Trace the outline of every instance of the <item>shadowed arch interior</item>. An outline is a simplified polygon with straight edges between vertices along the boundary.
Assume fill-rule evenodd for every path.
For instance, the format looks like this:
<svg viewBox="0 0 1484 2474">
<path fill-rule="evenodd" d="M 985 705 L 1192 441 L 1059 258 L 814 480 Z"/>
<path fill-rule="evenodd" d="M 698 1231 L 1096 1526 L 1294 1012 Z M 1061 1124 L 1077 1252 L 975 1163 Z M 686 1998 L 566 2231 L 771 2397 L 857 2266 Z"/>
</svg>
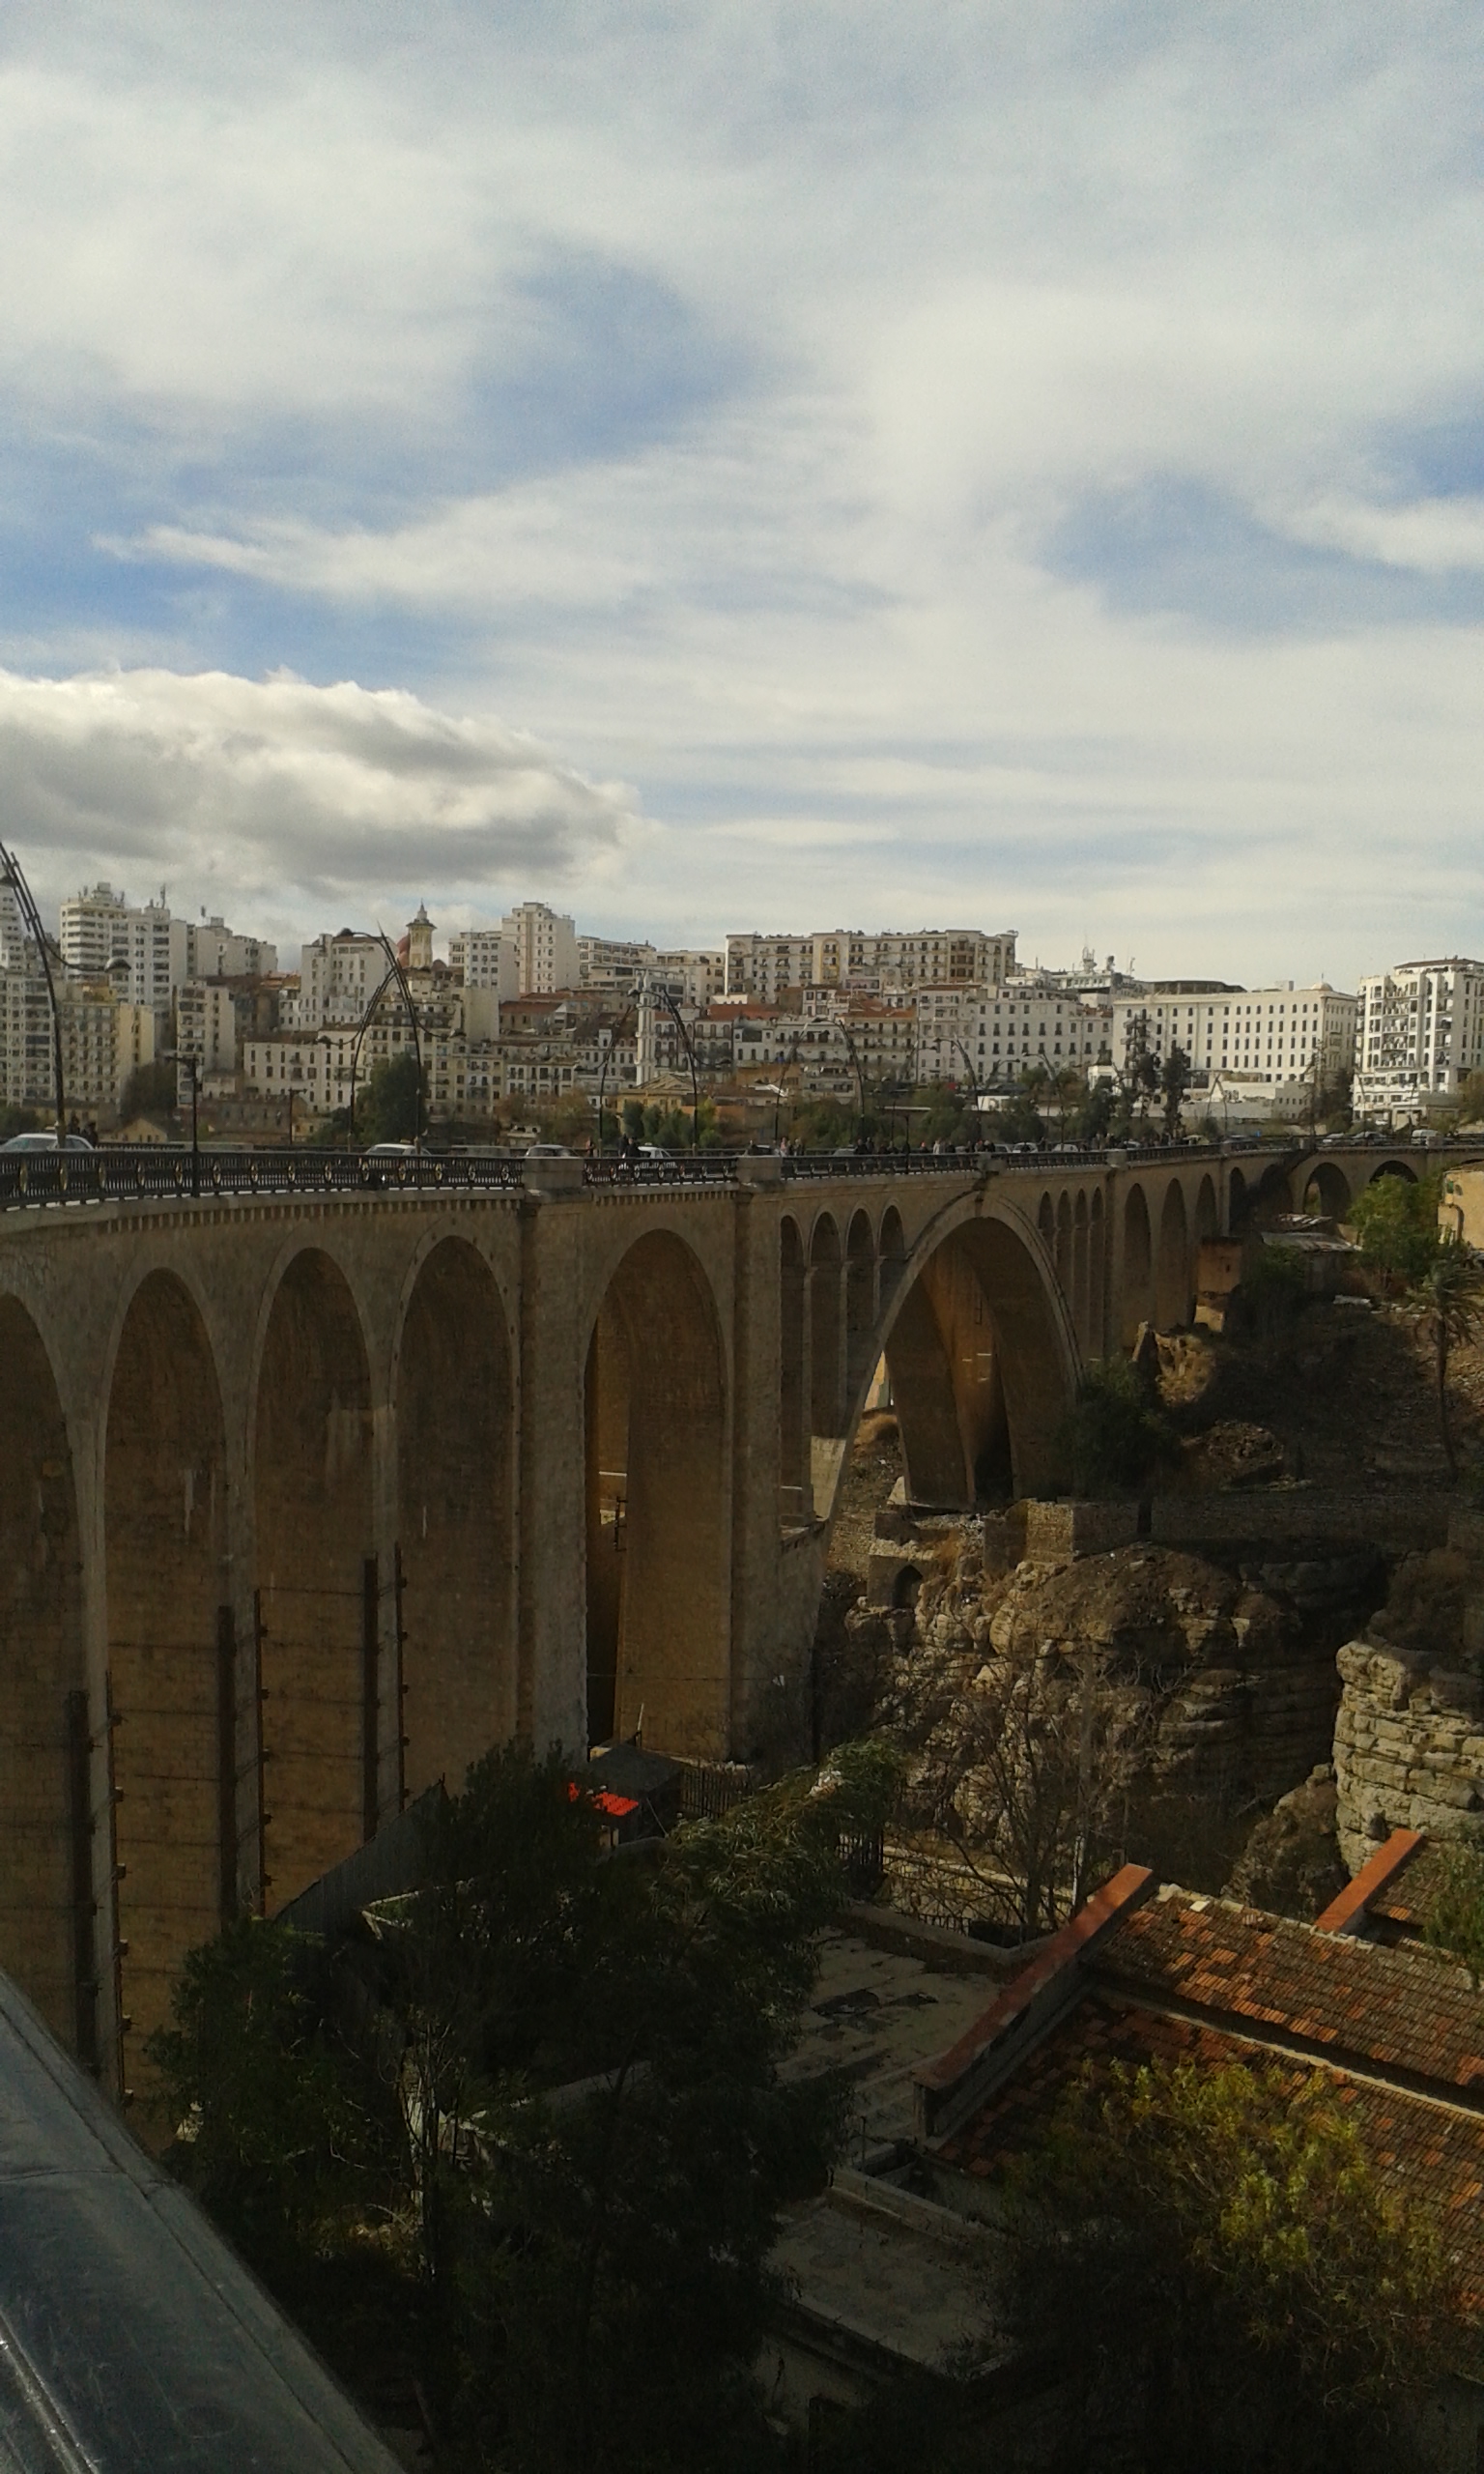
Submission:
<svg viewBox="0 0 1484 2474">
<path fill-rule="evenodd" d="M 1404 1161 L 1391 1159 L 1384 1161 L 1376 1168 L 1367 1182 L 1373 1184 L 1382 1178 L 1389 1176 L 1398 1177 L 1412 1183 L 1416 1183 L 1415 1173 L 1409 1164 Z"/>
<path fill-rule="evenodd" d="M 688 1246 L 668 1231 L 652 1231 L 630 1248 L 611 1281 L 593 1330 L 586 1366 L 588 1730 L 591 1742 L 642 1733 L 651 1747 L 702 1758 L 725 1757 L 730 1733 L 729 1539 L 725 1517 L 727 1449 L 726 1390 L 718 1318 L 703 1273 Z"/>
<path fill-rule="evenodd" d="M 380 1575 L 373 1551 L 371 1395 L 365 1347 L 353 1296 L 341 1272 L 325 1253 L 308 1249 L 293 1257 L 274 1297 L 264 1348 L 255 1420 L 255 1479 L 262 1704 L 265 1905 L 272 1913 L 361 1842 L 374 1823 L 382 1717 L 379 1692 Z"/>
<path fill-rule="evenodd" d="M 811 1429 L 815 1438 L 838 1438 L 845 1428 L 845 1361 L 841 1244 L 836 1224 L 827 1213 L 817 1219 L 811 1236 L 809 1280 L 810 1320 Z"/>
<path fill-rule="evenodd" d="M 1304 1197 L 1304 1206 L 1339 1223 L 1348 1219 L 1353 1197 L 1350 1182 L 1343 1169 L 1333 1160 L 1322 1160 L 1313 1164 L 1309 1172 Z"/>
<path fill-rule="evenodd" d="M 1186 1323 L 1190 1312 L 1189 1251 L 1184 1195 L 1178 1180 L 1169 1181 L 1161 1207 L 1156 1292 L 1156 1320 L 1159 1328 L 1167 1330 Z"/>
<path fill-rule="evenodd" d="M 899 1213 L 895 1205 L 889 1205 L 882 1216 L 878 1244 L 879 1266 L 878 1280 L 880 1306 L 884 1308 L 895 1293 L 905 1266 L 906 1251 L 903 1229 Z"/>
<path fill-rule="evenodd" d="M 80 1544 L 70 1446 L 52 1369 L 36 1325 L 17 1302 L 0 1299 L 0 1966 L 17 1981 L 56 2033 L 89 2063 L 96 2058 L 90 1829 L 89 1737 L 81 1619 Z"/>
<path fill-rule="evenodd" d="M 158 1271 L 145 1280 L 131 1300 L 120 1339 L 108 1400 L 104 1496 L 110 1690 L 116 1725 L 113 1755 L 117 1808 L 122 2008 L 128 2019 L 126 2085 L 150 2033 L 168 2020 L 171 1990 L 186 1953 L 214 1934 L 237 1909 L 238 1687 L 226 1568 L 225 1441 L 221 1401 L 210 1342 L 195 1301 L 176 1278 Z"/>
<path fill-rule="evenodd" d="M 442 1775 L 456 1793 L 471 1763 L 516 1730 L 516 1691 L 512 1604 L 513 1405 L 510 1354 L 503 1309 L 493 1275 L 475 1248 L 451 1237 L 439 1243 L 419 1269 L 403 1325 L 396 1374 L 396 1411 L 404 1747 L 401 1774 L 380 1779 L 383 1808 L 416 1795 Z"/>
<path fill-rule="evenodd" d="M 867 1374 L 871 1370 L 878 1354 L 874 1337 L 876 1317 L 876 1283 L 875 1246 L 870 1222 L 865 1211 L 857 1210 L 849 1223 L 846 1252 L 846 1393 L 851 1399 Z"/>
<path fill-rule="evenodd" d="M 1142 1324 L 1152 1319 L 1155 1311 L 1152 1237 L 1149 1214 L 1142 1187 L 1135 1184 L 1127 1196 L 1124 1214 L 1123 1305 L 1123 1339 L 1126 1346 L 1133 1342 Z"/>
<path fill-rule="evenodd" d="M 1053 1486 L 1060 1477 L 1058 1433 L 1071 1397 L 1074 1356 L 1053 1306 L 1049 1266 L 1039 1265 L 1027 1241 L 1000 1220 L 986 1219 L 960 1225 L 929 1254 L 901 1303 L 885 1345 L 910 1500 L 948 1509 Z"/>
<path fill-rule="evenodd" d="M 812 1508 L 807 1492 L 809 1465 L 807 1276 L 801 1236 L 793 1219 L 785 1216 L 780 1226 L 780 1513 L 785 1526 L 795 1527 L 809 1519 Z"/>
<path fill-rule="evenodd" d="M 1089 1250 L 1087 1328 L 1083 1338 L 1084 1354 L 1094 1358 L 1102 1356 L 1105 1344 L 1104 1323 L 1105 1317 L 1106 1267 L 1105 1259 L 1106 1223 L 1101 1191 L 1094 1190 L 1090 1206 L 1088 1243 Z"/>
<path fill-rule="evenodd" d="M 1214 1187 L 1210 1174 L 1202 1177 L 1197 1196 L 1194 1218 L 1194 1238 L 1197 1245 L 1219 1234 L 1219 1216 Z"/>
</svg>

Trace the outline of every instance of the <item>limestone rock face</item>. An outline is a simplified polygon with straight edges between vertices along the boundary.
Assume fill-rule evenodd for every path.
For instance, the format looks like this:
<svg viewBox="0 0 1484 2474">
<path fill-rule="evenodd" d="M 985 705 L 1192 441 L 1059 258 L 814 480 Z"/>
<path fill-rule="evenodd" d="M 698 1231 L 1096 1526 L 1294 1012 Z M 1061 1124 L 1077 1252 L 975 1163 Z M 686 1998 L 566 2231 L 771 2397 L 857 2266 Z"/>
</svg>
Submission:
<svg viewBox="0 0 1484 2474">
<path fill-rule="evenodd" d="M 1408 1558 L 1397 1570 L 1387 1602 L 1363 1632 L 1337 1653 L 1342 1690 L 1334 1741 L 1339 1846 L 1353 1874 L 1393 1827 L 1419 1828 L 1443 1841 L 1484 1843 L 1484 1574 L 1457 1517 L 1450 1546 Z"/>
<path fill-rule="evenodd" d="M 988 1661 L 1095 1661 L 1099 1678 L 1145 1704 L 1154 1725 L 1153 1761 L 1161 1783 L 1184 1793 L 1268 1802 L 1294 1787 L 1329 1755 L 1338 1688 L 1331 1635 L 1315 1646 L 1289 1592 L 1265 1589 L 1199 1558 L 1143 1542 L 1056 1566 L 1027 1560 L 1001 1576 L 985 1572 L 974 1534 L 966 1533 L 956 1552 L 941 1550 L 924 1583 L 914 1626 L 896 1648 L 894 1695 L 897 1712 L 922 1743 L 956 1724 L 955 1706 Z M 1312 1591 L 1315 1576 L 1303 1567 L 1303 1584 Z"/>
</svg>

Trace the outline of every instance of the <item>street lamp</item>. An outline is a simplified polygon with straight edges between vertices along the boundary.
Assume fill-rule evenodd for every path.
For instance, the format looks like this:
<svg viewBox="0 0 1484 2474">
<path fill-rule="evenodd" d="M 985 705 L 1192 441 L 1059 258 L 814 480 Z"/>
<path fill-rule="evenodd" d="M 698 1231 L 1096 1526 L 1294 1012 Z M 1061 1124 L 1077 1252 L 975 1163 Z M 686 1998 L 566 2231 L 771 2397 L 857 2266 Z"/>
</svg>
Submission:
<svg viewBox="0 0 1484 2474">
<path fill-rule="evenodd" d="M 165 1060 L 186 1066 L 190 1076 L 191 1095 L 191 1191 L 193 1198 L 199 1197 L 200 1182 L 199 1122 L 198 1113 L 200 1064 L 195 1051 L 165 1051 Z"/>
<path fill-rule="evenodd" d="M 67 1132 L 67 1116 L 61 1021 L 56 990 L 51 967 L 51 952 L 56 950 L 47 935 L 18 860 L 0 842 L 0 883 L 9 887 L 14 894 L 28 936 L 35 943 L 46 987 L 51 1022 L 57 1143 L 60 1150 L 65 1145 Z"/>
</svg>

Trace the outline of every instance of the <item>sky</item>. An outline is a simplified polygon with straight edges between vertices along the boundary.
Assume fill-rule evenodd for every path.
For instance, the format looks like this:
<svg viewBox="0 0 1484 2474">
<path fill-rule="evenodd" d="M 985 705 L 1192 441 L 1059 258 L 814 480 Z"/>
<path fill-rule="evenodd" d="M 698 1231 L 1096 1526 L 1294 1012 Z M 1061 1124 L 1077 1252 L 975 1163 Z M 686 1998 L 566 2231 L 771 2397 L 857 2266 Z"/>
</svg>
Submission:
<svg viewBox="0 0 1484 2474">
<path fill-rule="evenodd" d="M 1140 972 L 1337 983 L 1409 957 L 1484 949 L 1484 18 L 1475 5 L 1106 0 L 7 0 L 0 31 L 0 823 L 45 908 L 97 876 L 280 938 L 403 919 L 423 899 L 443 933 L 537 897 L 597 933 L 708 944 L 733 929 L 947 925 L 1018 929 L 1023 960 L 1071 964 L 1085 943 Z"/>
</svg>

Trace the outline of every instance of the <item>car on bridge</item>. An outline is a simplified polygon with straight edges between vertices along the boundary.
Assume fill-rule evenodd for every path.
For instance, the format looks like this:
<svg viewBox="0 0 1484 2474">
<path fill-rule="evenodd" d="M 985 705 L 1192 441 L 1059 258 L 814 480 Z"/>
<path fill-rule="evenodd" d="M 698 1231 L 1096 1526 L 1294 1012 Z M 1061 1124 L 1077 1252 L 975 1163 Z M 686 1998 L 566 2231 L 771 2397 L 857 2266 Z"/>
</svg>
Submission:
<svg viewBox="0 0 1484 2474">
<path fill-rule="evenodd" d="M 0 1145 L 0 1153 L 55 1153 L 60 1147 L 69 1151 L 92 1152 L 95 1147 L 84 1136 L 68 1134 L 60 1143 L 56 1132 L 25 1132 L 13 1136 Z"/>
</svg>

